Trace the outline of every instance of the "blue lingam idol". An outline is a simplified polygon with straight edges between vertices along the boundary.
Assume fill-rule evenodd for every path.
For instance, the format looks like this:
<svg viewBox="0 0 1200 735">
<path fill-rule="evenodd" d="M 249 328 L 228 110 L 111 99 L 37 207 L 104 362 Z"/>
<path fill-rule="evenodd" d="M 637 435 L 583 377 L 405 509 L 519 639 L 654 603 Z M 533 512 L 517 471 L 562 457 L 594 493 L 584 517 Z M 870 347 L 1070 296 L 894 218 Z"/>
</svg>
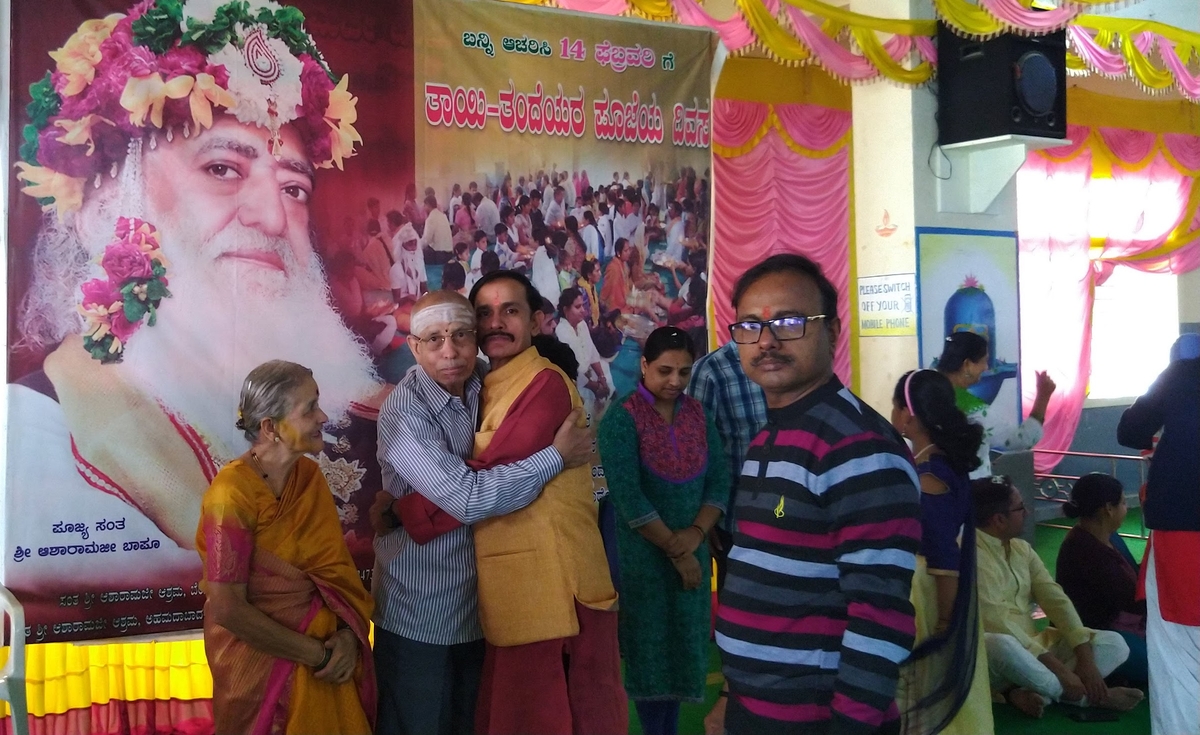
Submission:
<svg viewBox="0 0 1200 735">
<path fill-rule="evenodd" d="M 990 405 L 994 401 L 1006 379 L 1013 378 L 1017 375 L 1017 364 L 1005 362 L 997 357 L 996 345 L 997 341 L 995 310 L 992 300 L 983 287 L 973 275 L 968 275 L 961 286 L 947 300 L 944 310 L 944 337 L 956 332 L 973 332 L 987 339 L 989 344 L 988 370 L 982 374 L 979 381 L 968 388 L 969 392 Z"/>
</svg>

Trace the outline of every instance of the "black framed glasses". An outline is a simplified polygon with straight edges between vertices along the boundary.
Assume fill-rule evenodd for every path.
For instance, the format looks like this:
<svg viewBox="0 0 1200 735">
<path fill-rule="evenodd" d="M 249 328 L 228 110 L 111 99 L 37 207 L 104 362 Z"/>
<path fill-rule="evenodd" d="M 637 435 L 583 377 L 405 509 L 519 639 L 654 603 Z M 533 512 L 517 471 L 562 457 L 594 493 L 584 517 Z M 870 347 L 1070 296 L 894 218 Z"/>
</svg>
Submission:
<svg viewBox="0 0 1200 735">
<path fill-rule="evenodd" d="M 827 314 L 806 316 L 787 316 L 763 321 L 757 320 L 746 320 L 733 323 L 729 327 L 730 336 L 736 344 L 757 344 L 761 338 L 764 328 L 769 329 L 775 340 L 782 341 L 798 340 L 805 336 L 807 322 L 829 318 Z"/>
<path fill-rule="evenodd" d="M 1027 506 L 1023 503 L 1018 506 L 1014 508 L 1010 508 L 1008 512 L 1011 513 L 1021 512 L 1022 513 L 1026 512 Z"/>
<path fill-rule="evenodd" d="M 448 334 L 442 333 L 436 334 L 423 338 L 417 338 L 418 342 L 434 350 L 440 350 L 445 344 L 447 338 L 449 338 L 455 346 L 462 347 L 474 340 L 477 331 L 473 329 L 460 329 Z"/>
</svg>

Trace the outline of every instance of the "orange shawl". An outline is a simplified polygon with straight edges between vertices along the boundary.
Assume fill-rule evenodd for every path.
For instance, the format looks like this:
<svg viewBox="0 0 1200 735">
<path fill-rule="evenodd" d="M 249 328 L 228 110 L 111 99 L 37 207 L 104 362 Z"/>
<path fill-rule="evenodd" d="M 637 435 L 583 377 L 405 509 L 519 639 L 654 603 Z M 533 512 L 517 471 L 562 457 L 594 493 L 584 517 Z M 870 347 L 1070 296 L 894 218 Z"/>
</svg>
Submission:
<svg viewBox="0 0 1200 735">
<path fill-rule="evenodd" d="M 255 471 L 238 459 L 221 470 L 204 496 L 196 542 L 204 568 L 204 582 L 246 583 L 248 602 L 287 628 L 324 640 L 335 632 L 340 620 L 354 631 L 360 642 L 359 663 L 352 681 L 336 686 L 316 679 L 309 667 L 266 654 L 204 617 L 205 646 L 214 681 L 213 709 L 216 732 L 265 734 L 279 732 L 370 733 L 375 716 L 376 692 L 368 634 L 373 600 L 361 583 L 345 543 L 331 492 L 317 464 L 308 458 L 299 459 L 281 496 L 277 500 Z"/>
</svg>

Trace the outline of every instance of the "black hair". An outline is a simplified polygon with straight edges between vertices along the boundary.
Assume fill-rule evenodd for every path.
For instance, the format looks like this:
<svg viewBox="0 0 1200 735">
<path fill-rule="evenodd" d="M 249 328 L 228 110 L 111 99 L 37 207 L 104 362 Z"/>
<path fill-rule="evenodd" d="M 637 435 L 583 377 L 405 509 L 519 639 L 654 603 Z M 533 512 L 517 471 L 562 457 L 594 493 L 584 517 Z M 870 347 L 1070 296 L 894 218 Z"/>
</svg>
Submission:
<svg viewBox="0 0 1200 735">
<path fill-rule="evenodd" d="M 560 230 L 556 230 L 550 233 L 551 242 L 556 248 L 560 249 L 564 248 L 570 239 L 567 232 Z"/>
<path fill-rule="evenodd" d="M 424 197 L 424 204 L 434 209 L 438 208 L 436 197 L 437 196 L 431 195 Z"/>
<path fill-rule="evenodd" d="M 706 250 L 693 250 L 686 256 L 689 264 L 693 269 L 697 275 L 707 270 L 708 255 Z"/>
<path fill-rule="evenodd" d="M 381 229 L 379 221 L 376 219 L 369 219 L 366 226 L 367 233 L 370 235 L 377 235 L 381 233 Z"/>
<path fill-rule="evenodd" d="M 1109 504 L 1117 504 L 1123 499 L 1123 484 L 1113 476 L 1102 473 L 1090 473 L 1078 479 L 1072 488 L 1070 501 L 1064 506 L 1063 513 L 1067 518 L 1088 518 L 1093 516 Z"/>
<path fill-rule="evenodd" d="M 578 230 L 579 226 L 577 218 L 572 215 L 570 215 L 564 218 L 564 225 L 567 230 L 571 232 L 575 232 Z"/>
<path fill-rule="evenodd" d="M 694 355 L 695 351 L 694 341 L 688 333 L 676 327 L 667 326 L 658 328 L 651 332 L 646 340 L 642 355 L 647 363 L 655 362 L 664 352 L 678 350 L 686 351 L 690 355 Z"/>
<path fill-rule="evenodd" d="M 454 244 L 453 252 L 456 256 L 465 253 L 469 251 L 470 247 L 468 243 L 464 241 L 460 241 Z"/>
<path fill-rule="evenodd" d="M 737 280 L 732 299 L 732 306 L 736 310 L 741 299 L 749 288 L 763 278 L 777 273 L 788 272 L 800 274 L 813 280 L 819 289 L 821 300 L 821 309 L 827 317 L 826 323 L 837 318 L 837 308 L 838 294 L 836 289 L 824 274 L 820 266 L 808 258 L 798 254 L 777 254 L 750 268 Z"/>
<path fill-rule="evenodd" d="M 983 440 L 983 428 L 977 424 L 968 422 L 964 414 L 956 405 L 954 388 L 947 377 L 931 369 L 906 372 L 896 384 L 893 396 L 893 404 L 906 408 L 919 420 L 933 442 L 944 454 L 952 469 L 958 474 L 966 474 L 978 468 L 982 464 L 977 452 Z"/>
<path fill-rule="evenodd" d="M 477 206 L 483 202 L 484 198 L 482 192 L 478 191 L 472 196 L 472 203 Z"/>
<path fill-rule="evenodd" d="M 589 259 L 583 261 L 580 266 L 580 277 L 586 280 L 597 266 L 597 261 Z"/>
<path fill-rule="evenodd" d="M 480 263 L 480 272 L 485 276 L 500 269 L 499 255 L 493 251 L 487 250 L 482 253 Z"/>
<path fill-rule="evenodd" d="M 508 234 L 508 229 L 506 225 L 502 223 L 497 223 L 494 227 L 494 233 L 497 237 L 502 234 Z"/>
<path fill-rule="evenodd" d="M 500 217 L 502 222 L 507 219 L 511 216 L 515 216 L 515 211 L 512 206 L 505 204 L 500 210 Z"/>
<path fill-rule="evenodd" d="M 559 368 L 573 381 L 577 380 L 579 369 L 579 364 L 572 348 L 551 335 L 535 334 L 532 339 L 532 344 L 537 350 L 540 356 L 546 359 Z"/>
<path fill-rule="evenodd" d="M 457 291 L 465 286 L 466 279 L 466 275 L 461 263 L 454 261 L 450 261 L 443 266 L 441 288 L 444 290 L 450 290 Z"/>
<path fill-rule="evenodd" d="M 542 311 L 542 296 L 525 275 L 513 270 L 498 270 L 484 275 L 477 281 L 471 290 L 469 298 L 473 305 L 479 292 L 484 286 L 499 280 L 506 279 L 516 283 L 522 287 L 525 293 L 525 299 L 531 313 Z"/>
<path fill-rule="evenodd" d="M 596 224 L 595 214 L 589 209 L 585 209 L 583 212 L 583 216 L 586 221 L 591 224 Z"/>
<path fill-rule="evenodd" d="M 1009 476 L 994 476 L 987 478 L 977 479 L 971 482 L 975 523 L 977 528 L 985 528 L 996 514 L 1004 515 L 1010 511 L 1011 494 L 1014 487 Z"/>
<path fill-rule="evenodd" d="M 475 231 L 473 238 L 473 242 L 476 243 L 482 239 L 486 240 L 488 237 L 488 233 L 481 229 Z"/>
<path fill-rule="evenodd" d="M 581 289 L 577 287 L 570 287 L 561 292 L 558 303 L 558 312 L 564 319 L 566 309 L 570 307 L 577 299 L 581 298 L 583 294 Z"/>
<path fill-rule="evenodd" d="M 936 363 L 936 369 L 940 372 L 947 374 L 953 374 L 961 370 L 966 361 L 976 362 L 987 356 L 989 347 L 987 339 L 975 333 L 967 331 L 959 331 L 951 334 L 945 339 L 942 352 Z"/>
<path fill-rule="evenodd" d="M 628 239 L 621 237 L 623 238 L 617 238 L 614 245 L 614 256 L 620 256 L 628 245 Z"/>
<path fill-rule="evenodd" d="M 517 200 L 517 209 L 522 208 L 528 204 L 530 200 L 529 196 L 523 195 Z"/>
<path fill-rule="evenodd" d="M 540 310 L 546 315 L 548 319 L 554 319 L 558 318 L 557 314 L 555 310 L 555 306 L 549 299 L 542 297 L 540 301 L 541 306 Z"/>
</svg>

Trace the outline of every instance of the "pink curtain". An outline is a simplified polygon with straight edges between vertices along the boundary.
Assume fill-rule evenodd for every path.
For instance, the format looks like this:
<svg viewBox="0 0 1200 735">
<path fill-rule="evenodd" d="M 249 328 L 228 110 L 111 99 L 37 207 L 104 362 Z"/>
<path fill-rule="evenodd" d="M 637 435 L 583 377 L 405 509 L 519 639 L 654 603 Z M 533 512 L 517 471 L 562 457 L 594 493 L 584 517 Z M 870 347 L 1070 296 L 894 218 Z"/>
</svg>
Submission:
<svg viewBox="0 0 1200 735">
<path fill-rule="evenodd" d="M 1181 173 L 1154 150 L 1155 136 L 1141 131 L 1103 129 L 1099 132 L 1115 158 L 1111 178 L 1093 178 L 1093 153 L 1091 148 L 1068 160 L 1058 162 L 1051 157 L 1068 151 L 1060 149 L 1031 154 L 1018 174 L 1018 226 L 1020 242 L 1021 363 L 1024 406 L 1027 412 L 1033 403 L 1037 370 L 1047 370 L 1058 385 L 1047 412 L 1042 449 L 1067 450 L 1071 444 L 1080 418 L 1091 368 L 1092 309 L 1095 289 L 1121 264 L 1151 272 L 1182 273 L 1200 266 L 1200 240 L 1163 255 L 1151 252 L 1163 245 L 1184 219 L 1195 225 L 1200 213 L 1187 210 L 1193 177 Z M 1200 160 L 1200 140 L 1188 135 L 1164 141 L 1175 160 Z M 1040 472 L 1050 471 L 1059 461 L 1054 455 L 1035 454 L 1035 468 Z M 1153 161 L 1137 170 L 1123 168 L 1119 162 L 1140 163 L 1154 152 Z M 1085 141 L 1089 128 L 1074 128 L 1071 139 Z"/>
<path fill-rule="evenodd" d="M 716 318 L 711 326 L 722 344 L 728 340 L 727 326 L 733 319 L 731 296 L 736 281 L 748 268 L 777 253 L 801 253 L 819 264 L 840 294 L 838 312 L 844 326 L 835 357 L 835 373 L 848 385 L 851 371 L 849 348 L 850 149 L 847 145 L 824 157 L 809 157 L 792 150 L 774 127 L 751 151 L 733 158 L 714 156 L 715 202 L 712 289 Z M 776 117 L 794 144 L 809 151 L 827 151 L 850 130 L 850 112 L 810 105 L 775 105 Z M 714 138 L 719 146 L 734 148 L 746 145 L 768 119 L 767 104 L 719 99 L 714 101 Z"/>
</svg>

